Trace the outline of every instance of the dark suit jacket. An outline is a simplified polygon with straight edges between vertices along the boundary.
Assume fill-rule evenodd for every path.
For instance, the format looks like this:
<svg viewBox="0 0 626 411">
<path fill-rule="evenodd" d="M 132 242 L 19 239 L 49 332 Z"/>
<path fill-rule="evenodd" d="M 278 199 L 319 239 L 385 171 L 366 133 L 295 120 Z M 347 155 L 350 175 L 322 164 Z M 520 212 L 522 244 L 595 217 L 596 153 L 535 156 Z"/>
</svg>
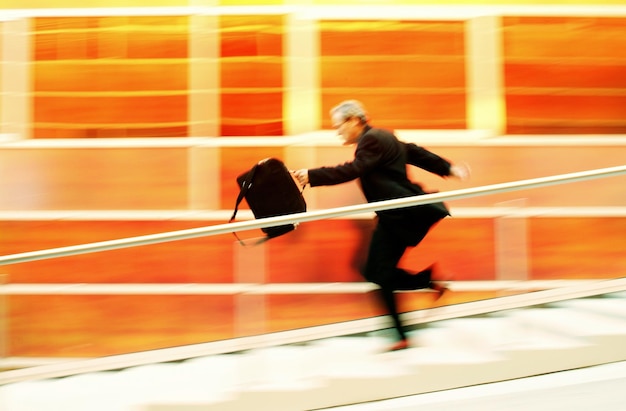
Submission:
<svg viewBox="0 0 626 411">
<path fill-rule="evenodd" d="M 340 184 L 359 178 L 362 191 L 367 201 L 372 202 L 425 194 L 421 186 L 412 182 L 407 178 L 406 165 L 409 164 L 441 176 L 448 176 L 451 164 L 446 160 L 427 150 L 414 144 L 401 142 L 388 130 L 373 128 L 368 125 L 357 141 L 354 160 L 334 167 L 323 167 L 308 170 L 309 182 L 312 187 L 316 186 Z M 425 205 L 377 212 L 380 223 L 390 226 L 412 246 L 424 236 L 422 232 L 450 213 L 442 202 Z"/>
</svg>

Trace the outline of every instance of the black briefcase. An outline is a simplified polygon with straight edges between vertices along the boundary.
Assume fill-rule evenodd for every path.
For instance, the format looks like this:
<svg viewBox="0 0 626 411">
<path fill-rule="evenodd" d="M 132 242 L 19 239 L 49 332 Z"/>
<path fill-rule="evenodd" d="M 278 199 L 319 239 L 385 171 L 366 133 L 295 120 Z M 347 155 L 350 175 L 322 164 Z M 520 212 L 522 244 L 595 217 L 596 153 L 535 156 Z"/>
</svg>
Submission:
<svg viewBox="0 0 626 411">
<path fill-rule="evenodd" d="M 281 160 L 274 158 L 268 158 L 257 163 L 249 170 L 238 176 L 236 180 L 240 188 L 240 192 L 237 198 L 233 214 L 229 222 L 235 219 L 241 201 L 245 199 L 256 219 L 303 212 L 306 212 L 306 203 L 299 185 Z M 266 239 L 274 238 L 292 231 L 296 228 L 296 223 L 277 226 L 261 228 L 266 235 Z"/>
</svg>

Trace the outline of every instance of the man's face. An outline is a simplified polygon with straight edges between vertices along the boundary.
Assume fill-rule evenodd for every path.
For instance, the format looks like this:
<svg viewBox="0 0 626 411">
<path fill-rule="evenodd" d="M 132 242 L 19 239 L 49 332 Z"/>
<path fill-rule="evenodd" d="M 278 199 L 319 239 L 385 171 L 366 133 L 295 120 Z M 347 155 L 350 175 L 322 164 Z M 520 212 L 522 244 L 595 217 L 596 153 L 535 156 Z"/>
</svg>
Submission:
<svg viewBox="0 0 626 411">
<path fill-rule="evenodd" d="M 350 117 L 345 119 L 339 113 L 332 118 L 333 128 L 336 129 L 339 136 L 343 142 L 343 145 L 350 145 L 356 143 L 361 132 L 361 128 L 357 127 L 360 123 L 359 119 L 355 117 Z"/>
</svg>

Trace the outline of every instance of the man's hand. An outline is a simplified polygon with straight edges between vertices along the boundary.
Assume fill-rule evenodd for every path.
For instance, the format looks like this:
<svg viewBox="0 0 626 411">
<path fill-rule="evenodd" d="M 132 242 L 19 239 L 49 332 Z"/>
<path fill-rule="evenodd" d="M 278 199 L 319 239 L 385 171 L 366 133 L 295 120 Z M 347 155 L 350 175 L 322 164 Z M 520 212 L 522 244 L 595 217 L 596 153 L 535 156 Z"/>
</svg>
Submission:
<svg viewBox="0 0 626 411">
<path fill-rule="evenodd" d="M 299 182 L 303 187 L 307 185 L 309 183 L 308 170 L 306 169 L 302 169 L 293 171 L 291 172 L 294 176 Z"/>
<path fill-rule="evenodd" d="M 451 166 L 450 169 L 450 176 L 456 177 L 457 178 L 463 181 L 468 180 L 471 174 L 471 170 L 468 164 L 464 163 L 459 163 L 461 164 L 456 164 Z"/>
</svg>

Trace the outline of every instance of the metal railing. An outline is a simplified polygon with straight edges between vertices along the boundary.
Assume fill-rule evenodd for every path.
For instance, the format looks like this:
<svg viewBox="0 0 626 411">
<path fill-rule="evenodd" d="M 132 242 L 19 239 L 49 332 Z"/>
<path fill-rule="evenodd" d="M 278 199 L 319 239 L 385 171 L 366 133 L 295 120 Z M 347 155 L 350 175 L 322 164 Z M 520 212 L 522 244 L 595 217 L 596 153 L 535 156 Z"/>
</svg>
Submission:
<svg viewBox="0 0 626 411">
<path fill-rule="evenodd" d="M 427 204 L 435 202 L 453 200 L 555 185 L 623 175 L 626 175 L 626 165 L 612 167 L 497 184 L 444 192 L 348 206 L 253 220 L 230 223 L 120 239 L 8 255 L 0 257 L 0 265 L 4 265 L 119 249 L 209 236 L 236 232 L 285 224 L 292 224 L 341 217 L 370 212 Z"/>
</svg>

